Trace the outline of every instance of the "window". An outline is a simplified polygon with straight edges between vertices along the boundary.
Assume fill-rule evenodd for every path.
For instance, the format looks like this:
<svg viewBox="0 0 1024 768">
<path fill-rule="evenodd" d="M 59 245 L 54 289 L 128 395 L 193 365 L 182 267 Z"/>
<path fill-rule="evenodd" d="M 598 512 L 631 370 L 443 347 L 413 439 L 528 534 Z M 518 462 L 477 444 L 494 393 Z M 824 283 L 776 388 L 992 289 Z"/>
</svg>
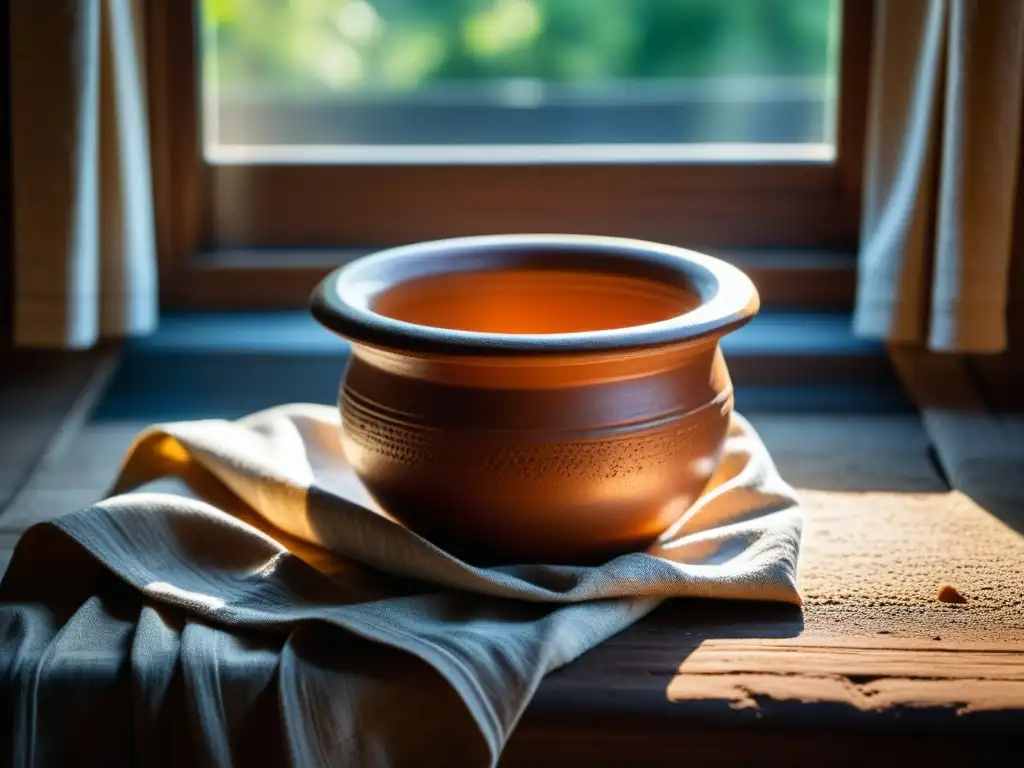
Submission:
<svg viewBox="0 0 1024 768">
<path fill-rule="evenodd" d="M 211 163 L 294 162 L 472 162 L 569 160 L 608 162 L 629 159 L 829 160 L 833 158 L 838 6 L 836 0 L 500 0 L 425 3 L 420 0 L 319 0 L 307 3 L 203 0 L 201 17 L 204 154 Z"/>
<path fill-rule="evenodd" d="M 460 0 L 195 0 L 191 15 L 169 0 L 152 5 L 149 22 L 155 161 L 160 190 L 162 277 L 172 303 L 299 304 L 328 265 L 355 251 L 436 237 L 506 231 L 566 231 L 642 237 L 720 252 L 759 249 L 851 250 L 856 243 L 860 164 L 871 0 Z M 849 283 L 820 290 L 818 302 L 845 301 Z M 781 295 L 814 281 L 805 274 L 775 291 Z"/>
</svg>

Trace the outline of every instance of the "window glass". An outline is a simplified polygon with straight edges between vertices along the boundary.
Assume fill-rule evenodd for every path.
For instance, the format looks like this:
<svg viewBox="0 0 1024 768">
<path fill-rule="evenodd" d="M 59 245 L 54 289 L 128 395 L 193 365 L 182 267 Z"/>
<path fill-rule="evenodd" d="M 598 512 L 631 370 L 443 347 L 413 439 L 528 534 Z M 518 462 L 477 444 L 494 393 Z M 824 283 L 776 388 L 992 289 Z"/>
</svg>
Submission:
<svg viewBox="0 0 1024 768">
<path fill-rule="evenodd" d="M 529 158 L 613 160 L 647 155 L 711 160 L 789 157 L 829 160 L 833 156 L 839 0 L 201 0 L 205 151 L 211 160 L 363 160 Z"/>
</svg>

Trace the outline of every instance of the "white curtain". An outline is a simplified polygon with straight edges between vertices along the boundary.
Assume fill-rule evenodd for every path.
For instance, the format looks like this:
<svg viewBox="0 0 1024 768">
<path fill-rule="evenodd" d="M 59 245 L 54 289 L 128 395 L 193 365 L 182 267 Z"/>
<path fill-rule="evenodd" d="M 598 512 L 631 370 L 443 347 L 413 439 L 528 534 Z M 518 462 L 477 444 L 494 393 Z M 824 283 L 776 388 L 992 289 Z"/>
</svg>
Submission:
<svg viewBox="0 0 1024 768">
<path fill-rule="evenodd" d="M 157 289 L 153 209 L 139 12 L 142 7 L 132 0 L 10 0 L 11 27 L 15 253 L 14 262 L 14 342 L 21 346 L 82 348 L 94 345 L 101 337 L 141 334 L 154 328 L 157 316 Z"/>
<path fill-rule="evenodd" d="M 995 352 L 1005 349 L 1009 272 L 1020 157 L 1022 95 L 1024 91 L 1024 0 L 878 0 L 876 10 L 856 321 L 858 333 L 898 343 L 922 344 L 936 351 Z"/>
</svg>

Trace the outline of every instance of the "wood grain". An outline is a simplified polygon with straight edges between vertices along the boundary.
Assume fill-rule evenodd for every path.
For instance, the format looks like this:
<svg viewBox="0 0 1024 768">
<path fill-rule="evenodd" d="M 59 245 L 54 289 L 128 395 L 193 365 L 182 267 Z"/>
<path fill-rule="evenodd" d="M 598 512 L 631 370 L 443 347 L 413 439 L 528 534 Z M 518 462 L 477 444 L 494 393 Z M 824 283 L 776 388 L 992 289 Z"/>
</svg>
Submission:
<svg viewBox="0 0 1024 768">
<path fill-rule="evenodd" d="M 19 350 L 0 362 L 0 496 L 0 511 L 4 508 L 27 480 L 50 445 L 58 438 L 69 412 L 74 411 L 76 402 L 94 402 L 111 371 L 110 351 L 106 350 L 83 353 L 65 353 Z"/>
<path fill-rule="evenodd" d="M 727 700 L 733 708 L 759 707 L 758 698 L 815 703 L 843 704 L 865 712 L 901 707 L 952 707 L 960 714 L 989 710 L 1024 709 L 1024 654 L 1019 643 L 977 644 L 907 641 L 902 643 L 802 637 L 792 640 L 712 640 L 703 643 L 682 663 L 667 688 L 667 698 L 674 702 L 691 699 Z"/>
<path fill-rule="evenodd" d="M 958 643 L 937 641 L 928 646 L 916 641 L 881 640 L 873 638 L 856 640 L 802 636 L 794 639 L 715 639 L 704 642 L 680 665 L 679 676 L 746 672 L 782 675 L 805 674 L 816 676 L 840 675 L 852 678 L 877 677 L 996 679 L 1024 681 L 1024 656 L 1016 643 Z"/>
<path fill-rule="evenodd" d="M 740 246 L 850 248 L 856 244 L 858 222 L 838 187 L 835 167 L 828 165 L 751 165 L 537 166 L 521 165 L 445 167 L 439 166 L 267 165 L 213 165 L 210 197 L 217 214 L 211 244 L 218 247 L 277 246 L 386 245 L 455 236 L 504 232 L 559 232 L 636 237 L 699 248 Z"/>
</svg>

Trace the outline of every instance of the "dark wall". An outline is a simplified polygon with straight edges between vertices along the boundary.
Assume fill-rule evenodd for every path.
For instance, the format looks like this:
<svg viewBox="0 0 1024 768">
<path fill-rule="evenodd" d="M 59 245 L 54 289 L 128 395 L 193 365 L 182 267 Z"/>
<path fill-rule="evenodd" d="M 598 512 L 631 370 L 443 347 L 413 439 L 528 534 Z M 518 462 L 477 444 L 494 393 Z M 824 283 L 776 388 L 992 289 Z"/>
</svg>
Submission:
<svg viewBox="0 0 1024 768">
<path fill-rule="evenodd" d="M 5 355 L 11 346 L 13 265 L 13 242 L 11 176 L 10 61 L 9 7 L 7 0 L 0 0 L 0 69 L 0 356 Z"/>
</svg>

